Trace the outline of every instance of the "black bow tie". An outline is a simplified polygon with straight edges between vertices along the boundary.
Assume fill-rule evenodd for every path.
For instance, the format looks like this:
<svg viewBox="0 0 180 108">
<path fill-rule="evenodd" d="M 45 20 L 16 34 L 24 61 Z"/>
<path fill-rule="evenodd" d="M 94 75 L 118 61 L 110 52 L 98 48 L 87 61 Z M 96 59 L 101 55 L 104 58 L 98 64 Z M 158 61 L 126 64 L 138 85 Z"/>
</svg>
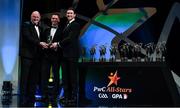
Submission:
<svg viewBox="0 0 180 108">
<path fill-rule="evenodd" d="M 32 24 L 37 27 L 40 25 L 38 24 Z"/>
<path fill-rule="evenodd" d="M 34 25 L 34 27 L 40 27 L 38 25 Z"/>
<path fill-rule="evenodd" d="M 59 28 L 56 26 L 51 26 L 51 28 Z"/>
</svg>

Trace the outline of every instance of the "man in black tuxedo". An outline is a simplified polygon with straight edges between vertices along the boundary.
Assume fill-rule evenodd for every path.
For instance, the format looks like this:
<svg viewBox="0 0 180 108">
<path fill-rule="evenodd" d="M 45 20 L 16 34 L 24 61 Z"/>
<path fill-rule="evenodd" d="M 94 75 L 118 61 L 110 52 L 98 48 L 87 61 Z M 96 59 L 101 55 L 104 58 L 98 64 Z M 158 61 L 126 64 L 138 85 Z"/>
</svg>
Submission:
<svg viewBox="0 0 180 108">
<path fill-rule="evenodd" d="M 31 15 L 31 21 L 27 22 L 25 22 L 22 26 L 21 30 L 20 45 L 20 56 L 21 62 L 20 60 L 21 65 L 20 84 L 20 95 L 22 100 L 33 101 L 35 98 L 34 94 L 35 96 L 36 87 L 38 83 L 38 80 L 40 72 L 40 65 L 41 57 L 40 59 L 41 53 L 41 49 L 44 48 L 48 48 L 48 44 L 41 42 L 41 33 L 43 29 L 39 25 L 40 19 L 41 17 L 39 12 L 37 11 L 33 11 Z"/>
<path fill-rule="evenodd" d="M 58 46 L 62 49 L 62 54 L 59 55 L 62 55 L 61 66 L 62 64 L 62 78 L 64 90 L 64 94 L 65 100 L 70 101 L 74 101 L 75 103 L 77 99 L 78 87 L 78 79 L 77 67 L 79 55 L 79 42 L 80 26 L 75 20 L 76 15 L 74 10 L 71 8 L 69 8 L 66 13 L 66 15 L 68 22 L 67 27 L 66 25 L 63 31 L 63 36 L 61 40 L 57 43 L 52 44 L 52 48 L 53 46 L 54 48 Z"/>
<path fill-rule="evenodd" d="M 60 85 L 59 76 L 59 69 L 60 65 L 59 61 L 60 57 L 59 50 L 58 48 L 52 48 L 51 45 L 52 44 L 55 42 L 59 42 L 60 41 L 60 37 L 62 37 L 62 30 L 59 26 L 60 20 L 60 15 L 55 13 L 51 15 L 51 27 L 46 29 L 43 36 L 44 36 L 43 41 L 43 42 L 47 42 L 45 43 L 49 44 L 49 48 L 48 49 L 44 49 L 43 51 L 42 68 L 41 80 L 42 94 L 44 99 L 47 99 L 48 95 L 48 81 L 50 77 L 50 73 L 52 69 L 53 79 L 53 88 L 51 92 L 53 96 L 54 99 L 56 99 L 59 94 L 59 83 Z"/>
</svg>

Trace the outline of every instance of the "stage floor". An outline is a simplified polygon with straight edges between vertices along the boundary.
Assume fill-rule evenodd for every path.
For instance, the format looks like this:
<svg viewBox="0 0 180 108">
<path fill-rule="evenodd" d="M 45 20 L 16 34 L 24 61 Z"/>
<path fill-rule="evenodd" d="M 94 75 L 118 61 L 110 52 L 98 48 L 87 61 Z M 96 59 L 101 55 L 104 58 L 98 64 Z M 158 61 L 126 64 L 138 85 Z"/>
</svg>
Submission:
<svg viewBox="0 0 180 108">
<path fill-rule="evenodd" d="M 55 107 L 68 107 L 66 106 L 75 107 L 108 107 L 110 106 L 108 105 L 113 106 L 109 104 L 110 101 L 109 100 L 107 104 L 103 104 L 103 106 L 98 103 L 99 100 L 97 100 L 93 98 L 90 100 L 92 98 L 85 99 L 78 100 L 76 105 L 66 104 L 65 104 L 59 99 L 53 99 L 50 95 L 48 101 L 43 101 L 37 98 L 34 102 L 29 102 L 23 105 L 22 106 L 22 101 L 19 101 L 19 95 L 14 94 L 11 96 L 4 96 L 0 95 L 0 107 L 22 107 L 46 107 L 50 108 Z M 172 72 L 171 72 L 167 75 L 172 75 L 174 79 L 176 84 L 173 84 L 173 86 L 177 86 L 174 88 L 177 89 L 179 94 L 180 94 L 180 87 L 179 82 L 180 80 L 178 80 L 179 77 L 176 78 L 175 74 Z M 175 105 L 169 104 L 169 105 L 164 103 L 159 105 L 162 107 L 170 107 L 171 105 L 173 106 Z M 141 106 L 146 107 L 146 105 L 142 104 L 137 104 L 137 103 L 132 107 L 139 107 Z M 128 67 L 132 65 L 125 64 L 121 64 L 122 67 Z M 110 64 L 103 64 L 103 69 L 104 67 L 104 65 L 106 66 L 110 66 L 112 68 Z M 64 90 L 61 90 L 59 98 L 62 96 L 63 92 L 62 91 Z M 180 105 L 180 101 L 177 102 L 175 106 L 178 105 Z M 138 67 L 137 65 L 133 65 L 132 66 L 134 68 Z M 94 65 L 95 67 L 96 70 L 96 64 L 92 64 L 91 66 Z M 83 64 L 83 68 L 85 66 L 86 64 Z M 152 105 L 149 107 L 156 107 Z M 114 107 L 118 107 L 116 106 L 114 106 L 114 103 L 113 105 Z M 120 64 L 115 64 L 118 65 L 119 67 L 119 65 Z M 151 95 L 150 91 L 149 94 Z M 88 66 L 89 66 L 91 65 L 86 65 Z M 121 74 L 123 72 L 122 70 Z M 124 76 L 122 75 L 121 75 L 122 77 Z M 157 97 L 154 98 L 157 99 Z M 147 106 L 148 108 L 149 106 L 149 105 Z M 158 65 L 153 65 L 156 66 Z M 93 79 L 94 81 L 94 76 Z M 122 79 L 121 82 L 123 81 Z M 157 100 L 160 101 L 162 100 Z M 155 79 L 154 77 L 153 79 Z M 134 70 L 133 71 L 134 73 Z M 100 74 L 100 71 L 99 72 Z M 169 106 L 166 106 L 167 105 Z"/>
<path fill-rule="evenodd" d="M 17 107 L 46 107 L 50 108 L 55 107 L 61 108 L 59 107 L 92 107 L 94 103 L 91 103 L 90 99 L 88 102 L 84 103 L 77 103 L 77 105 L 71 103 L 67 104 L 65 104 L 59 99 L 48 99 L 48 101 L 44 101 L 39 99 L 34 100 L 36 101 L 32 100 L 32 103 L 31 100 L 29 102 L 23 103 L 21 102 L 23 101 L 19 101 L 19 97 L 18 95 L 15 95 L 11 96 L 1 96 L 0 102 L 1 100 L 0 107 L 7 107 L 5 108 L 10 107 L 8 108 Z"/>
<path fill-rule="evenodd" d="M 34 101 L 36 102 L 30 103 L 30 102 L 28 103 L 24 106 L 23 107 L 48 107 L 49 108 L 56 107 L 60 108 L 61 107 L 65 107 L 67 106 L 60 102 L 62 101 L 59 100 L 50 100 L 46 102 L 43 102 L 39 100 Z M 21 107 L 23 106 L 20 105 L 23 104 L 19 101 L 17 100 L 19 100 L 19 96 L 18 95 L 14 95 L 11 97 L 3 97 L 1 94 L 0 102 L 1 100 L 0 105 L 0 107 L 7 107 L 5 108 L 10 107 L 8 108 L 17 107 Z M 107 106 L 102 106 L 98 105 L 95 101 L 88 100 L 84 103 L 78 103 L 77 107 L 109 107 Z M 180 94 L 180 90 L 179 88 L 179 92 Z M 180 88 L 179 86 L 176 87 Z M 72 107 L 74 107 L 73 105 Z"/>
</svg>

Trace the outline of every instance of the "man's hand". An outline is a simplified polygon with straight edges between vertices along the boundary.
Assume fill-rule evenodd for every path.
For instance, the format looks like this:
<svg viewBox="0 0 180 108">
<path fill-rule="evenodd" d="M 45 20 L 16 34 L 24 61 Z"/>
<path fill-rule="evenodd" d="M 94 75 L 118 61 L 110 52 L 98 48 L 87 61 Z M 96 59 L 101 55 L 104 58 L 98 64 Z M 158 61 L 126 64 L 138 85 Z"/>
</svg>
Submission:
<svg viewBox="0 0 180 108">
<path fill-rule="evenodd" d="M 48 48 L 48 44 L 44 42 L 40 42 L 40 46 L 43 48 L 47 49 Z"/>
<path fill-rule="evenodd" d="M 51 44 L 50 47 L 50 48 L 55 49 L 59 48 L 58 47 L 58 42 L 55 42 Z"/>
</svg>

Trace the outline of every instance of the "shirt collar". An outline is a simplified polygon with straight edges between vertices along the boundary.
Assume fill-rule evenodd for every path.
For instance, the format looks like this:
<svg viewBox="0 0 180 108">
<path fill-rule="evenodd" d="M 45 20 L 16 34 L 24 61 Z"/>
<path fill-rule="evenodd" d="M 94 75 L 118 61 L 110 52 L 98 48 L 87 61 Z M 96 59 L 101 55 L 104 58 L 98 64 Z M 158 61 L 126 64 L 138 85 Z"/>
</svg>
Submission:
<svg viewBox="0 0 180 108">
<path fill-rule="evenodd" d="M 75 22 L 75 18 L 73 18 L 73 19 L 69 21 L 69 24 L 73 22 L 74 20 Z"/>
<path fill-rule="evenodd" d="M 51 28 L 55 28 L 55 29 L 59 27 L 57 26 L 53 26 L 52 24 Z"/>
</svg>

